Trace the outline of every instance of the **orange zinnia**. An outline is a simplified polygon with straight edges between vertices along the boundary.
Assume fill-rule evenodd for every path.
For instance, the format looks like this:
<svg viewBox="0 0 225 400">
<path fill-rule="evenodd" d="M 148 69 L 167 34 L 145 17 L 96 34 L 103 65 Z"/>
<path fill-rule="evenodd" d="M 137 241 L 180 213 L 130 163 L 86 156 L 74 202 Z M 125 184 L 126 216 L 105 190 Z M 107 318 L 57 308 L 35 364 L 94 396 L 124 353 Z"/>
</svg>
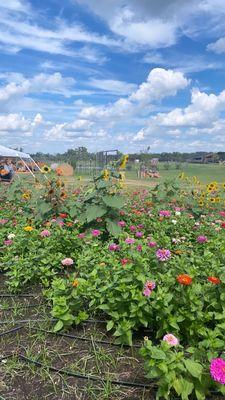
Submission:
<svg viewBox="0 0 225 400">
<path fill-rule="evenodd" d="M 177 276 L 176 280 L 177 278 L 177 280 L 180 284 L 188 286 L 189 285 L 192 283 L 192 279 L 189 275 L 185 274 L 180 274 L 182 275 Z"/>
<path fill-rule="evenodd" d="M 216 277 L 212 276 L 211 276 L 207 278 L 208 281 L 216 285 L 221 283 L 220 279 Z"/>
<path fill-rule="evenodd" d="M 76 288 L 77 287 L 79 283 L 77 279 L 75 279 L 72 284 L 72 286 Z"/>
</svg>

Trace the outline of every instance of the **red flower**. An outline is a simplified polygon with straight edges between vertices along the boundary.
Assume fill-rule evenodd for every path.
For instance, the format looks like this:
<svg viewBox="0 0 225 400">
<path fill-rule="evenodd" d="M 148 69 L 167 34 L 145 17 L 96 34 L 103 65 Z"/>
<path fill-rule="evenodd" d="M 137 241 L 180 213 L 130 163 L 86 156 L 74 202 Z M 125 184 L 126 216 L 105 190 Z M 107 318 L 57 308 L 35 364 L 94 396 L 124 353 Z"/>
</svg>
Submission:
<svg viewBox="0 0 225 400">
<path fill-rule="evenodd" d="M 179 283 L 186 286 L 190 285 L 192 283 L 192 279 L 189 275 L 185 274 L 180 274 L 182 275 L 177 276 L 177 278 L 176 278 Z"/>
<path fill-rule="evenodd" d="M 216 285 L 221 283 L 220 279 L 216 277 L 212 276 L 211 276 L 207 278 L 208 281 Z"/>
<path fill-rule="evenodd" d="M 59 216 L 61 218 L 67 218 L 67 214 L 65 213 L 60 213 Z"/>
<path fill-rule="evenodd" d="M 225 228 L 225 222 L 223 222 L 222 224 L 221 222 L 221 227 L 224 228 Z"/>
<path fill-rule="evenodd" d="M 125 265 L 130 262 L 130 260 L 126 258 L 122 258 L 124 259 L 121 259 L 121 264 L 124 265 Z"/>
</svg>

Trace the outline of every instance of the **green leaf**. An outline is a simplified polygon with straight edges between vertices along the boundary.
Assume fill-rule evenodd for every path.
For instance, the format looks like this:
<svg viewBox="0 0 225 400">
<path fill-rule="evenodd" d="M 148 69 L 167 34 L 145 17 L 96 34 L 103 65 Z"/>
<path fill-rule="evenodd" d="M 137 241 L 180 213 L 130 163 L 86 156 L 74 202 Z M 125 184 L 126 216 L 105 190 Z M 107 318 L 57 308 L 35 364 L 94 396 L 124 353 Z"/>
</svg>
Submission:
<svg viewBox="0 0 225 400">
<path fill-rule="evenodd" d="M 63 327 L 63 323 L 60 319 L 56 324 L 53 329 L 54 332 L 56 332 L 60 331 Z"/>
<path fill-rule="evenodd" d="M 155 359 L 166 359 L 166 357 L 165 353 L 161 350 L 154 347 L 152 347 L 151 350 L 151 357 Z"/>
<path fill-rule="evenodd" d="M 106 209 L 97 205 L 89 205 L 86 212 L 86 218 L 87 222 L 90 222 L 96 219 L 97 218 L 101 217 L 106 213 Z"/>
<path fill-rule="evenodd" d="M 119 235 L 122 231 L 121 227 L 116 224 L 118 223 L 115 223 L 115 222 L 111 220 L 107 220 L 106 227 L 109 232 L 112 236 L 117 236 L 115 237 L 119 236 Z"/>
<path fill-rule="evenodd" d="M 114 324 L 114 323 L 112 320 L 107 323 L 107 328 L 106 326 L 107 331 L 109 331 L 113 328 Z"/>
<path fill-rule="evenodd" d="M 104 196 L 102 199 L 105 204 L 109 207 L 115 208 L 117 209 L 121 209 L 123 207 L 124 203 L 124 199 L 120 196 Z"/>
<path fill-rule="evenodd" d="M 201 365 L 201 364 L 198 363 L 190 359 L 185 359 L 184 362 L 186 368 L 191 375 L 196 378 L 200 378 L 200 377 L 202 374 L 203 369 Z"/>
<path fill-rule="evenodd" d="M 191 382 L 185 379 L 182 379 L 182 391 L 181 396 L 182 400 L 188 400 L 189 396 L 192 392 L 194 388 L 194 384 Z"/>
</svg>

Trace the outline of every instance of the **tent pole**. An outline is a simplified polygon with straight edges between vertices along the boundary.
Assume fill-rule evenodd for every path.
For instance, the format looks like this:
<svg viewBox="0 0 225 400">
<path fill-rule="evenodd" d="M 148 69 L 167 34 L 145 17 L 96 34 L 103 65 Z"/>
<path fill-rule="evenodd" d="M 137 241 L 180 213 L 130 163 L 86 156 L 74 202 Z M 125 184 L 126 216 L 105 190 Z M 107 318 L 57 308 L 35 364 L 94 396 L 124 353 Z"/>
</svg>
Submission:
<svg viewBox="0 0 225 400">
<path fill-rule="evenodd" d="M 38 169 L 40 172 L 41 170 L 41 169 L 32 157 L 30 157 L 31 160 L 35 165 Z M 48 180 L 47 176 L 44 174 L 45 179 Z"/>
<path fill-rule="evenodd" d="M 24 160 L 20 157 L 19 156 L 20 159 L 29 171 L 34 178 L 35 178 L 35 176 L 29 167 Z"/>
</svg>

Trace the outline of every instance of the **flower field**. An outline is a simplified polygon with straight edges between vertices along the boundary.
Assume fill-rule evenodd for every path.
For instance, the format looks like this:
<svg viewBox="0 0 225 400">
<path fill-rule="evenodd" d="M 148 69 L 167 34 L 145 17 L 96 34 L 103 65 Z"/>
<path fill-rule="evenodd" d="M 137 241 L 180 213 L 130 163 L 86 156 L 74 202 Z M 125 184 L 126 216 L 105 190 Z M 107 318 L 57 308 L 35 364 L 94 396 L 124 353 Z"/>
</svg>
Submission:
<svg viewBox="0 0 225 400">
<path fill-rule="evenodd" d="M 207 185 L 201 185 L 197 178 L 186 178 L 182 173 L 179 179 L 161 184 L 148 190 L 128 192 L 124 186 L 124 178 L 120 171 L 106 169 L 87 186 L 71 191 L 56 177 L 50 174 L 46 183 L 37 182 L 32 186 L 16 182 L 9 188 L 1 193 L 0 237 L 2 293 L 9 296 L 12 302 L 2 301 L 2 319 L 1 333 L 3 344 L 1 371 L 7 382 L 9 373 L 16 373 L 18 383 L 18 364 L 26 362 L 25 358 L 42 363 L 31 367 L 33 374 L 37 374 L 37 368 L 52 365 L 61 351 L 68 354 L 68 348 L 60 335 L 78 332 L 84 339 L 89 337 L 93 349 L 78 347 L 77 351 L 70 342 L 71 349 L 82 358 L 82 352 L 94 352 L 98 367 L 91 365 L 89 370 L 78 362 L 73 368 L 73 372 L 97 376 L 101 385 L 88 389 L 74 382 L 78 399 L 222 399 L 225 394 L 225 355 L 224 351 L 225 307 L 225 185 L 212 182 Z M 23 301 L 12 303 L 13 296 L 22 296 L 27 293 L 44 303 L 36 314 L 31 313 L 27 307 L 27 314 L 21 316 L 18 310 Z M 9 308 L 16 310 L 11 319 L 29 321 L 21 324 L 26 331 L 27 351 L 18 332 L 7 335 L 3 333 L 19 325 L 14 322 L 7 323 Z M 101 339 L 116 347 L 108 353 L 96 349 L 96 342 Z M 42 339 L 41 329 L 53 333 L 45 343 L 45 350 L 36 344 Z M 50 399 L 64 398 L 72 399 L 67 380 L 64 397 L 57 397 L 57 383 Z M 31 315 L 46 322 L 30 324 Z M 61 358 L 58 364 L 60 371 L 68 365 Z M 128 362 L 121 367 L 116 361 L 121 358 Z M 47 368 L 51 384 L 53 379 L 50 375 L 51 369 Z M 49 398 L 39 397 L 23 397 L 28 399 Z M 125 381 L 128 385 L 119 385 L 119 381 Z"/>
</svg>

